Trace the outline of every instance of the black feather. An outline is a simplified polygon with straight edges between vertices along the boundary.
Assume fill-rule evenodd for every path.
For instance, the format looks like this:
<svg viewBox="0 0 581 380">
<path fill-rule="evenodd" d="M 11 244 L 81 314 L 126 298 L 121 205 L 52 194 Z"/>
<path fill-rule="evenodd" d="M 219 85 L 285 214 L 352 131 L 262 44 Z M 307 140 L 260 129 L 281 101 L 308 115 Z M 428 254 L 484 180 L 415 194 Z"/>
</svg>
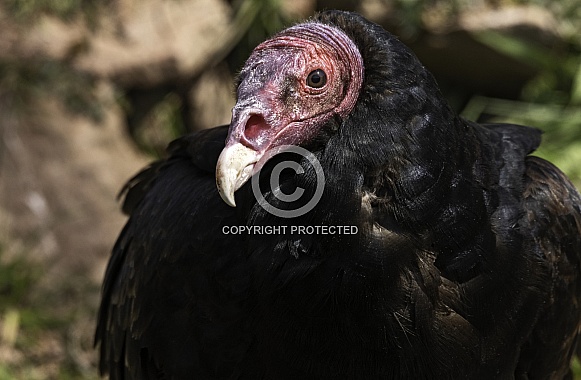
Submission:
<svg viewBox="0 0 581 380">
<path fill-rule="evenodd" d="M 314 138 L 303 143 L 320 161 L 326 180 L 324 195 L 312 211 L 292 219 L 273 216 L 258 204 L 249 181 L 236 193 L 237 209 L 226 206 L 216 191 L 214 169 L 228 131 L 226 126 L 189 135 L 171 144 L 168 159 L 153 164 L 128 182 L 123 209 L 131 215 L 114 248 L 105 278 L 95 343 L 100 344 L 100 371 L 114 379 L 164 378 L 317 379 L 339 378 L 438 379 L 553 379 L 570 377 L 569 363 L 577 348 L 580 317 L 581 198 L 569 180 L 552 164 L 530 155 L 540 143 L 540 132 L 532 128 L 505 124 L 480 125 L 460 119 L 447 105 L 431 75 L 402 43 L 378 26 L 353 13 L 331 11 L 319 14 L 314 20 L 341 28 L 357 45 L 365 65 L 363 88 L 353 111 L 343 119 L 334 118 Z M 297 161 L 304 174 L 281 173 L 281 190 L 288 194 L 300 186 L 308 197 L 315 193 L 316 173 L 305 159 L 286 152 L 268 161 L 258 175 L 265 200 L 284 210 L 302 203 L 282 203 L 265 185 L 276 164 L 285 160 Z M 355 226 L 356 234 L 289 233 L 293 226 Z M 233 226 L 275 227 L 280 233 L 255 234 L 226 232 Z"/>
</svg>

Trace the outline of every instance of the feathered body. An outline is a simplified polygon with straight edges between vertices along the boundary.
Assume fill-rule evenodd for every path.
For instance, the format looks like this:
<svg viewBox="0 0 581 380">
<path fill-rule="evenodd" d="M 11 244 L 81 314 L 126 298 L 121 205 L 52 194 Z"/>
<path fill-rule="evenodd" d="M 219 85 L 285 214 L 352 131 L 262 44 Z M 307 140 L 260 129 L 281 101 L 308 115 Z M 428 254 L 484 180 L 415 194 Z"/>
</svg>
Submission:
<svg viewBox="0 0 581 380">
<path fill-rule="evenodd" d="M 218 195 L 215 170 L 221 153 L 236 135 L 236 108 L 232 125 L 206 130 L 175 141 L 169 147 L 169 158 L 151 165 L 127 184 L 125 206 L 131 217 L 116 243 L 106 274 L 96 339 L 101 349 L 101 370 L 113 379 L 184 379 L 189 378 L 312 379 L 560 379 L 570 376 L 569 363 L 576 349 L 580 320 L 581 197 L 560 170 L 540 158 L 528 156 L 541 142 L 536 129 L 513 125 L 481 125 L 461 119 L 448 107 L 431 75 L 402 43 L 378 26 L 352 13 L 324 12 L 304 27 L 325 25 L 346 34 L 360 53 L 363 69 L 359 91 L 337 86 L 338 95 L 356 91 L 356 102 L 337 102 L 336 111 L 302 136 L 297 132 L 284 139 L 308 149 L 319 161 L 325 175 L 325 190 L 314 210 L 291 219 L 273 215 L 258 204 L 249 180 L 236 191 L 236 208 L 229 207 Z M 281 172 L 280 190 L 287 195 L 301 187 L 307 198 L 315 193 L 316 173 L 306 158 L 284 152 L 262 163 L 259 182 L 264 185 L 278 163 L 288 160 L 298 162 L 304 173 Z M 354 234 L 290 233 L 290 226 L 354 226 Z M 261 134 L 270 117 L 262 111 L 241 121 L 249 140 Z M 287 226 L 272 234 L 228 233 L 229 226 Z M 268 189 L 263 198 L 280 209 L 293 209 L 302 201 L 284 203 Z M 355 81 L 358 74 L 346 65 L 341 74 Z M 257 138 L 246 145 L 259 152 L 263 140 Z M 244 69 L 239 90 L 246 84 Z"/>
</svg>

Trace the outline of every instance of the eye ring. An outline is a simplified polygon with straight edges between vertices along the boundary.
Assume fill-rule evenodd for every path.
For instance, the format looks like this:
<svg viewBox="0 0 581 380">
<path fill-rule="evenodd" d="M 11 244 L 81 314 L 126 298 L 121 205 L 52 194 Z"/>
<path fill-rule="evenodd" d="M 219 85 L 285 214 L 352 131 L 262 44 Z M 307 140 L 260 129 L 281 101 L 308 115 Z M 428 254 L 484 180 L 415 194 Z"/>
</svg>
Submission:
<svg viewBox="0 0 581 380">
<path fill-rule="evenodd" d="M 306 79 L 306 83 L 308 87 L 319 89 L 317 88 L 321 88 L 326 84 L 327 80 L 327 77 L 325 72 L 321 69 L 317 69 L 309 73 Z"/>
</svg>

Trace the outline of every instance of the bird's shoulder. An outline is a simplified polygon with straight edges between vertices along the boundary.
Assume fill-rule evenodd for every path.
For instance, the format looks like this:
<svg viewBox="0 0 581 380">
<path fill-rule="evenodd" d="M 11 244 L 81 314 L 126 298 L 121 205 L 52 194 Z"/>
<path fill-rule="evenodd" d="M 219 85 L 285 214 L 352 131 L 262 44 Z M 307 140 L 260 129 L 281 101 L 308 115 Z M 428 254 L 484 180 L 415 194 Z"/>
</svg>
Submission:
<svg viewBox="0 0 581 380">
<path fill-rule="evenodd" d="M 545 268 L 546 273 L 538 287 L 546 293 L 539 311 L 537 326 L 530 335 L 527 343 L 521 354 L 519 365 L 529 373 L 534 373 L 541 377 L 559 377 L 566 378 L 569 374 L 569 360 L 579 335 L 569 332 L 579 331 L 581 316 L 581 282 L 579 275 L 581 268 L 581 197 L 569 179 L 556 167 L 546 160 L 531 155 L 526 161 L 525 187 L 523 193 L 524 213 L 519 227 L 525 234 L 525 249 L 537 265 Z"/>
<path fill-rule="evenodd" d="M 169 158 L 154 163 L 129 181 L 124 190 L 126 194 L 125 205 L 130 217 L 114 246 L 103 284 L 103 300 L 99 314 L 96 342 L 101 345 L 101 371 L 110 374 L 111 379 L 124 378 L 124 373 L 131 373 L 132 378 L 142 378 L 144 374 L 167 370 L 184 378 L 196 368 L 210 377 L 218 376 L 231 370 L 228 364 L 236 361 L 246 344 L 241 325 L 244 319 L 241 310 L 248 277 L 245 273 L 239 236 L 219 234 L 223 225 L 236 225 L 236 214 L 218 197 L 212 168 L 224 144 L 226 127 L 196 133 L 176 140 L 169 146 Z M 212 365 L 217 362 L 224 364 L 220 369 Z"/>
<path fill-rule="evenodd" d="M 539 259 L 546 261 L 550 265 L 552 277 L 558 279 L 557 283 L 553 281 L 552 286 L 563 287 L 572 287 L 568 293 L 579 297 L 581 288 L 578 276 L 580 270 L 581 252 L 581 196 L 575 187 L 562 171 L 549 162 L 539 157 L 529 156 L 526 162 L 525 188 L 523 194 L 525 214 L 522 219 L 522 228 L 526 230 L 532 243 L 541 250 Z M 552 289 L 558 291 L 564 291 L 564 289 Z"/>
<path fill-rule="evenodd" d="M 483 263 L 493 257 L 499 243 L 514 241 L 518 232 L 513 227 L 522 213 L 522 198 L 525 170 L 525 158 L 540 144 L 540 132 L 533 128 L 508 124 L 496 124 L 484 125 L 464 121 L 461 137 L 450 136 L 459 142 L 440 161 L 435 154 L 401 163 L 396 169 L 389 163 L 374 169 L 365 180 L 362 202 L 363 210 L 369 210 L 365 215 L 374 225 L 395 233 L 390 235 L 394 237 L 404 235 L 416 241 L 416 245 L 434 253 L 437 258 L 436 264 L 443 275 L 454 281 L 464 282 L 484 271 Z"/>
<path fill-rule="evenodd" d="M 195 132 L 182 137 L 175 140 L 170 143 L 167 150 L 168 157 L 153 162 L 139 172 L 124 185 L 119 195 L 123 200 L 122 210 L 129 215 L 139 202 L 142 200 L 154 181 L 159 177 L 161 171 L 178 161 L 185 161 L 199 169 L 204 174 L 208 173 L 213 174 L 215 170 L 216 164 L 221 151 L 224 147 L 228 130 L 228 126 L 221 126 L 213 128 L 207 129 Z"/>
<path fill-rule="evenodd" d="M 542 237 L 547 235 L 552 236 L 554 241 L 564 245 L 572 243 L 563 241 L 564 237 L 574 238 L 576 243 L 581 239 L 581 198 L 576 188 L 561 170 L 546 160 L 535 156 L 528 156 L 526 162 L 525 188 L 523 194 L 525 204 L 527 224 L 535 236 Z"/>
<path fill-rule="evenodd" d="M 482 355 L 479 359 L 482 373 L 491 375 L 499 371 L 509 371 L 518 363 L 524 372 L 551 376 L 543 371 L 558 368 L 565 376 L 575 334 L 564 343 L 562 337 L 579 328 L 581 283 L 579 279 L 581 244 L 581 200 L 577 191 L 564 174 L 547 161 L 530 155 L 539 146 L 541 133 L 533 128 L 507 124 L 483 125 L 468 122 L 465 146 L 458 148 L 464 160 L 446 162 L 439 171 L 429 172 L 419 180 L 425 181 L 411 201 L 399 194 L 374 192 L 369 213 L 375 224 L 391 231 L 380 235 L 394 248 L 394 239 L 404 236 L 421 248 L 418 261 L 410 276 L 415 279 L 413 302 L 418 303 L 423 298 L 429 300 L 421 310 L 436 311 L 430 318 L 425 318 L 424 326 L 460 326 L 459 321 L 463 321 L 462 335 L 480 334 Z M 412 223 L 405 224 L 407 212 L 412 206 L 422 210 Z M 539 354 L 538 347 L 550 347 L 551 355 Z M 524 348 L 519 356 L 510 350 L 522 344 Z M 388 189 L 391 182 L 374 182 Z M 503 344 L 509 339 L 517 344 L 513 346 Z M 398 209 L 398 201 L 407 207 Z M 430 227 L 421 230 L 422 223 Z"/>
</svg>

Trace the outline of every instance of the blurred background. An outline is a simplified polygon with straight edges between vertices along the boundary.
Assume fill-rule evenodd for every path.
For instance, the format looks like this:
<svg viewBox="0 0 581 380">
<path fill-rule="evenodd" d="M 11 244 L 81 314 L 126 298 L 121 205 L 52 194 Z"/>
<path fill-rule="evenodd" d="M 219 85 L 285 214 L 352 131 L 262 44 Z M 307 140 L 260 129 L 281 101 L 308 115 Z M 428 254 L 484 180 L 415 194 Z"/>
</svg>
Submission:
<svg viewBox="0 0 581 380">
<path fill-rule="evenodd" d="M 535 126 L 545 131 L 543 147 L 538 154 L 555 162 L 581 187 L 581 8 L 576 0 L 291 0 L 0 0 L 0 379 L 98 379 L 93 334 L 102 276 L 112 245 L 124 222 L 115 196 L 127 179 L 150 160 L 163 155 L 167 142 L 187 132 L 228 122 L 234 99 L 233 78 L 254 46 L 275 32 L 322 9 L 335 8 L 356 11 L 387 28 L 410 46 L 437 78 L 452 106 L 466 118 L 483 121 L 503 121 Z"/>
</svg>

